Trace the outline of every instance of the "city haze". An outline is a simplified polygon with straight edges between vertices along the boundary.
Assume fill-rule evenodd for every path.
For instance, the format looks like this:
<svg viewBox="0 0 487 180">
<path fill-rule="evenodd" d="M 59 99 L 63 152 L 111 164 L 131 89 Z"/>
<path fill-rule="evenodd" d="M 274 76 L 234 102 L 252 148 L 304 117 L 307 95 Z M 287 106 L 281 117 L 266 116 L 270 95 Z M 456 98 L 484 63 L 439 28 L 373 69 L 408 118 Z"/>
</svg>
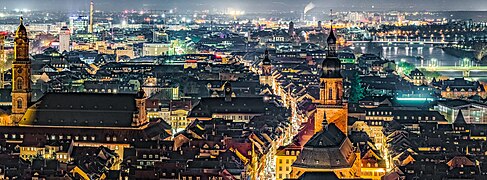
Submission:
<svg viewBox="0 0 487 180">
<path fill-rule="evenodd" d="M 462 1 L 450 0 L 431 0 L 427 1 L 421 0 L 326 0 L 320 1 L 298 0 L 266 0 L 262 1 L 256 0 L 182 0 L 180 1 L 172 0 L 97 0 L 95 2 L 98 7 L 103 7 L 102 10 L 147 9 L 164 9 L 175 8 L 189 10 L 203 10 L 215 8 L 225 8 L 229 7 L 242 9 L 248 11 L 262 11 L 283 10 L 301 10 L 304 6 L 310 2 L 316 3 L 317 9 L 326 9 L 333 8 L 339 10 L 366 11 L 399 10 L 402 11 L 419 11 L 423 10 L 446 11 L 483 11 L 487 10 L 487 1 L 481 0 L 466 0 Z M 88 0 L 29 0 L 9 1 L 3 0 L 0 5 L 8 8 L 15 9 L 50 10 L 75 11 L 88 9 Z"/>
</svg>

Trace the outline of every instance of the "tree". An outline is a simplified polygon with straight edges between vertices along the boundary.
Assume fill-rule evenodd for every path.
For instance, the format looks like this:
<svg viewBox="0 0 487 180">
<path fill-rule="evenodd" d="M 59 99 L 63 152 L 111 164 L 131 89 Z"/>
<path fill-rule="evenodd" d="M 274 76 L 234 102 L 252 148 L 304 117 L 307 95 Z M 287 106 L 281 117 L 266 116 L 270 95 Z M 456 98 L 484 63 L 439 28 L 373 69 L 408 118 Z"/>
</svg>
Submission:
<svg viewBox="0 0 487 180">
<path fill-rule="evenodd" d="M 400 62 L 399 65 L 398 65 L 402 73 L 402 74 L 407 75 L 411 73 L 411 70 L 412 72 L 415 68 L 416 69 L 415 65 L 411 63 L 407 62 Z"/>
<path fill-rule="evenodd" d="M 361 85 L 361 79 L 358 73 L 359 72 L 354 72 L 351 79 L 350 78 L 351 85 L 350 89 L 349 102 L 354 103 L 358 103 L 358 101 L 364 97 L 364 89 Z"/>
<path fill-rule="evenodd" d="M 433 79 L 433 78 L 437 79 L 441 77 L 441 74 L 437 71 L 427 71 L 424 69 L 420 69 L 420 70 L 424 75 L 427 79 Z"/>
</svg>

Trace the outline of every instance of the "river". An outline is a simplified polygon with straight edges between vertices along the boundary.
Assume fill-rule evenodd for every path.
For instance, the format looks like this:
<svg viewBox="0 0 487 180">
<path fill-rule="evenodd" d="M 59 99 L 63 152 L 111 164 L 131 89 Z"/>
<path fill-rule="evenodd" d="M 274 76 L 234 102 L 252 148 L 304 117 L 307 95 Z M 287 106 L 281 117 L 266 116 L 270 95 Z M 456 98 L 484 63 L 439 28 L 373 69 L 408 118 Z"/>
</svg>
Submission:
<svg viewBox="0 0 487 180">
<path fill-rule="evenodd" d="M 414 64 L 418 67 L 425 66 L 429 66 L 437 61 L 439 66 L 458 66 L 462 60 L 462 58 L 455 57 L 444 52 L 441 48 L 435 47 L 433 45 L 425 44 L 420 45 L 418 44 L 413 45 L 405 44 L 385 44 L 373 43 L 367 42 L 369 43 L 358 43 L 354 44 L 351 48 L 356 52 L 363 53 L 368 53 L 379 54 L 383 57 L 391 60 L 408 62 Z M 487 81 L 487 72 L 471 72 L 471 79 L 476 80 Z M 442 75 L 449 77 L 463 77 L 462 72 L 441 72 Z M 475 66 L 481 65 L 471 60 L 472 65 Z M 417 57 L 423 57 L 423 61 Z"/>
</svg>

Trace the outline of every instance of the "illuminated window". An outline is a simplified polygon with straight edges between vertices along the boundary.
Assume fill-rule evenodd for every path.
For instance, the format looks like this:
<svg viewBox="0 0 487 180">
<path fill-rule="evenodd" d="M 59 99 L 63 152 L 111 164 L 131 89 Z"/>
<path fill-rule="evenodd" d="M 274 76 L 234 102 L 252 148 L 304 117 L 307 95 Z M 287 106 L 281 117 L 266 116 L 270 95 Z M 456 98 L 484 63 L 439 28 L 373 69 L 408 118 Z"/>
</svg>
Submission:
<svg viewBox="0 0 487 180">
<path fill-rule="evenodd" d="M 17 108 L 22 108 L 23 106 L 22 107 L 23 102 L 22 104 L 22 99 L 18 99 L 17 102 Z"/>
<path fill-rule="evenodd" d="M 18 78 L 16 83 L 18 83 L 16 85 L 17 89 L 23 89 L 23 79 L 22 78 Z"/>
</svg>

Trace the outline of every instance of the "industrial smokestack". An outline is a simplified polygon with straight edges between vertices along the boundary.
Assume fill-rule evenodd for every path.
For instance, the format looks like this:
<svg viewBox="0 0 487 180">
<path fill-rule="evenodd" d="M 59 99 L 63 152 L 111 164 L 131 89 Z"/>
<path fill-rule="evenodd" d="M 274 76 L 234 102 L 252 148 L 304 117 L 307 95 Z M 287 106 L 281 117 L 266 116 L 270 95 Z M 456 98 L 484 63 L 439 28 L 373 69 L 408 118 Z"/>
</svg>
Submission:
<svg viewBox="0 0 487 180">
<path fill-rule="evenodd" d="M 90 3 L 90 12 L 89 27 L 88 31 L 89 33 L 93 33 L 93 22 L 94 8 L 94 4 L 93 0 L 91 0 Z"/>
</svg>

